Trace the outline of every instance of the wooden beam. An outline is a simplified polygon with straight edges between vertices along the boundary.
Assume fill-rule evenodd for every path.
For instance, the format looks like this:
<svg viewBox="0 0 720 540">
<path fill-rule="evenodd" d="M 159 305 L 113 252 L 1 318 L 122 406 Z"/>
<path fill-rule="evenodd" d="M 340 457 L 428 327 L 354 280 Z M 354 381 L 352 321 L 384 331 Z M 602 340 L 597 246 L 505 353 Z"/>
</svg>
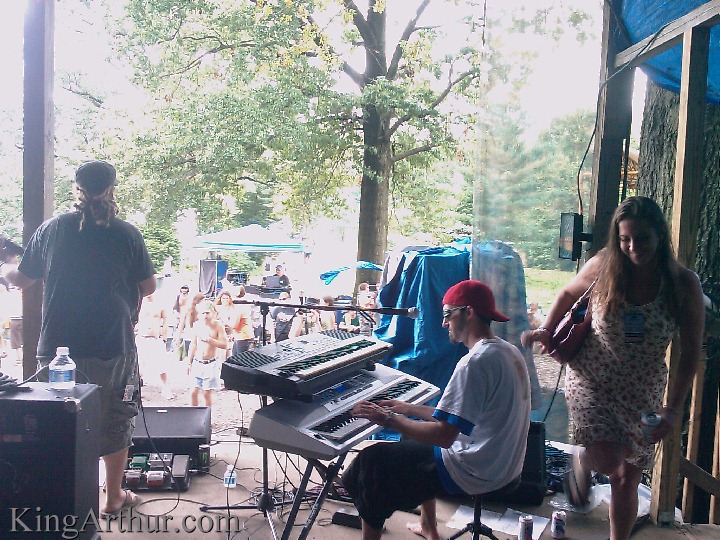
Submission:
<svg viewBox="0 0 720 540">
<path fill-rule="evenodd" d="M 697 459 L 700 442 L 701 421 L 703 392 L 705 379 L 706 359 L 704 356 L 702 361 L 700 362 L 693 383 L 692 397 L 690 409 L 690 414 L 688 430 L 688 440 L 686 454 L 686 460 L 694 464 L 697 463 Z M 693 510 L 695 491 L 695 484 L 686 476 L 683 486 L 683 492 L 682 513 L 684 521 L 695 522 L 693 515 Z"/>
<path fill-rule="evenodd" d="M 679 464 L 680 466 L 680 473 L 687 478 L 695 485 L 696 485 L 705 491 L 717 497 L 720 497 L 720 480 L 714 477 L 709 473 L 688 460 L 682 457 Z"/>
<path fill-rule="evenodd" d="M 706 27 L 697 27 L 685 32 L 683 39 L 683 58 L 680 94 L 678 136 L 671 230 L 672 243 L 680 260 L 688 267 L 694 267 L 695 241 L 697 236 L 698 204 L 702 182 L 704 137 L 705 99 L 707 88 L 707 75 L 710 29 Z M 665 440 L 660 448 L 653 475 L 653 489 L 650 512 L 659 524 L 669 524 L 673 522 L 679 467 L 680 445 L 680 425 Z M 667 358 L 668 368 L 668 379 L 666 394 L 677 384 L 680 355 L 679 341 L 674 340 Z"/>
<path fill-rule="evenodd" d="M 650 36 L 616 54 L 614 61 L 614 67 L 619 68 L 629 63 L 632 66 L 636 66 L 653 57 L 673 47 L 681 42 L 686 31 L 701 26 L 709 27 L 720 24 L 720 0 L 714 0 L 707 2 L 680 18 L 673 21 L 660 31 L 656 37 Z"/>
<path fill-rule="evenodd" d="M 629 137 L 632 117 L 632 101 L 634 70 L 628 69 L 612 76 L 612 68 L 615 51 L 614 38 L 616 31 L 616 24 L 609 7 L 605 2 L 601 66 L 601 89 L 598 106 L 598 122 L 595 138 L 592 185 L 589 206 L 589 218 L 588 229 L 593 235 L 592 242 L 587 251 L 586 259 L 592 256 L 605 246 L 612 215 L 619 202 L 620 185 L 625 144 Z"/>
<path fill-rule="evenodd" d="M 52 214 L 53 204 L 54 130 L 53 98 L 54 50 L 54 0 L 29 0 L 27 4 L 24 31 L 23 171 L 23 242 L 25 246 L 39 225 Z M 23 292 L 23 371 L 25 378 L 36 371 L 36 353 L 42 315 L 42 286 L 39 282 Z"/>
<path fill-rule="evenodd" d="M 714 440 L 713 467 L 713 477 L 720 480 L 720 396 L 718 397 L 716 408 L 715 435 Z M 710 503 L 709 522 L 715 524 L 720 524 L 720 496 L 711 495 Z"/>
</svg>

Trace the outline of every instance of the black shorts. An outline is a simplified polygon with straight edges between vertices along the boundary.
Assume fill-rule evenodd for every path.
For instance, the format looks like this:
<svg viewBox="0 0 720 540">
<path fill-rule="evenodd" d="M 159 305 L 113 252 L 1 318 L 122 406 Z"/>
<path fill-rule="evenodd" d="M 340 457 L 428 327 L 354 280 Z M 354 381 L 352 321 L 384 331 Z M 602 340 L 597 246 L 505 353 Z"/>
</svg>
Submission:
<svg viewBox="0 0 720 540">
<path fill-rule="evenodd" d="M 379 443 L 362 450 L 342 475 L 342 483 L 350 495 L 362 519 L 368 523 L 373 529 L 382 530 L 385 521 L 397 510 L 413 510 L 419 505 L 444 493 L 434 456 L 434 447 L 409 440 L 402 440 L 397 443 Z"/>
</svg>

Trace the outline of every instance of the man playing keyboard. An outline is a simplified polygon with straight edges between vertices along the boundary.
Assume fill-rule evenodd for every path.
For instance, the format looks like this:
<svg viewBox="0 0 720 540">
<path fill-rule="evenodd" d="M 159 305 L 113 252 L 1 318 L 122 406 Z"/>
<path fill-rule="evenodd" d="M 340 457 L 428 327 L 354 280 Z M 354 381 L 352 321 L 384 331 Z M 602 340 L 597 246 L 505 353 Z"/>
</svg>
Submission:
<svg viewBox="0 0 720 540">
<path fill-rule="evenodd" d="M 399 443 L 379 443 L 362 450 L 342 476 L 342 483 L 350 494 L 361 517 L 364 540 L 379 539 L 386 519 L 397 510 L 411 510 L 421 505 L 421 523 L 408 523 L 408 529 L 430 540 L 439 540 L 436 518 L 436 496 L 443 494 L 479 494 L 500 489 L 521 474 L 530 419 L 530 386 L 524 359 L 516 347 L 495 336 L 490 327 L 491 321 L 507 322 L 509 318 L 496 310 L 494 298 L 489 288 L 479 281 L 467 280 L 450 287 L 443 299 L 443 327 L 447 328 L 450 340 L 464 344 L 470 350 L 457 364 L 437 406 L 433 407 L 392 400 L 376 403 L 361 401 L 352 410 L 354 415 L 398 432 L 403 436 Z"/>
</svg>

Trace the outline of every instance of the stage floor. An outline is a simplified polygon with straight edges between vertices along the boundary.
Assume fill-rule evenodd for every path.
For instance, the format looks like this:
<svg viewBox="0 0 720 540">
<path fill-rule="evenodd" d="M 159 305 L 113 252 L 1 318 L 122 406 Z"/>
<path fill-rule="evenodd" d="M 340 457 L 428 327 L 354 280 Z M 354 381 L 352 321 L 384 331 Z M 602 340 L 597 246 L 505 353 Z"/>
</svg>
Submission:
<svg viewBox="0 0 720 540">
<path fill-rule="evenodd" d="M 221 538 L 266 540 L 274 538 L 268 520 L 257 509 L 256 496 L 262 492 L 262 451 L 248 437 L 239 437 L 232 429 L 213 435 L 210 474 L 192 475 L 188 491 L 182 492 L 141 492 L 142 502 L 133 512 L 133 520 L 111 522 L 109 529 L 100 532 L 103 540 L 157 539 L 170 534 L 175 538 Z M 276 501 L 276 509 L 271 515 L 279 538 L 282 534 L 292 503 L 281 504 L 283 495 L 289 499 L 307 464 L 303 459 L 289 454 L 269 452 L 269 490 Z M 352 505 L 327 499 L 306 538 L 320 540 L 360 539 L 360 530 L 331 523 L 336 511 L 353 512 Z M 608 506 L 602 503 L 586 515 L 567 512 L 567 539 L 604 540 L 608 538 Z M 638 539 L 659 540 L 683 537 L 687 539 L 706 540 L 720 538 L 720 527 L 711 525 L 688 525 L 681 527 L 659 528 L 648 522 L 632 537 Z M 461 505 L 472 505 L 471 499 L 441 500 L 438 505 L 438 518 L 441 534 L 447 538 L 458 531 L 446 525 Z M 387 522 L 384 538 L 406 539 L 417 538 L 405 528 L 407 522 L 417 520 L 417 515 L 397 511 Z M 538 517 L 550 518 L 554 509 L 550 502 L 561 495 L 549 495 L 538 507 L 512 506 L 518 511 Z M 234 464 L 238 471 L 237 488 L 225 490 L 222 478 L 228 464 Z M 309 504 L 303 504 L 289 538 L 297 539 L 309 513 Z M 222 506 L 227 505 L 250 505 L 251 509 L 201 511 L 200 506 Z M 489 518 L 490 512 L 505 513 L 507 506 L 489 503 L 483 507 Z M 323 480 L 314 472 L 308 491 L 316 490 Z M 516 539 L 514 534 L 494 532 L 499 540 Z M 549 524 L 538 538 L 551 539 Z M 355 453 L 351 452 L 346 461 L 350 461 Z M 101 521 L 104 528 L 108 522 Z"/>
</svg>

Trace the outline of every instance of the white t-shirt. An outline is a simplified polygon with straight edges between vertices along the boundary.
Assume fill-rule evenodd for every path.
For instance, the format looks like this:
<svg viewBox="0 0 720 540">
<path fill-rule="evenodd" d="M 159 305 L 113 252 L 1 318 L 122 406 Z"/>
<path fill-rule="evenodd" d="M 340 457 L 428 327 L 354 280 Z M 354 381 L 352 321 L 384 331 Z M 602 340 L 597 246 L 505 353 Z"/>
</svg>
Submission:
<svg viewBox="0 0 720 540">
<path fill-rule="evenodd" d="M 434 413 L 435 417 L 458 427 L 461 432 L 450 448 L 441 450 L 443 464 L 453 481 L 467 494 L 487 493 L 502 487 L 521 474 L 526 449 L 530 418 L 530 384 L 524 358 L 516 347 L 499 338 L 481 340 L 459 361 Z"/>
</svg>

